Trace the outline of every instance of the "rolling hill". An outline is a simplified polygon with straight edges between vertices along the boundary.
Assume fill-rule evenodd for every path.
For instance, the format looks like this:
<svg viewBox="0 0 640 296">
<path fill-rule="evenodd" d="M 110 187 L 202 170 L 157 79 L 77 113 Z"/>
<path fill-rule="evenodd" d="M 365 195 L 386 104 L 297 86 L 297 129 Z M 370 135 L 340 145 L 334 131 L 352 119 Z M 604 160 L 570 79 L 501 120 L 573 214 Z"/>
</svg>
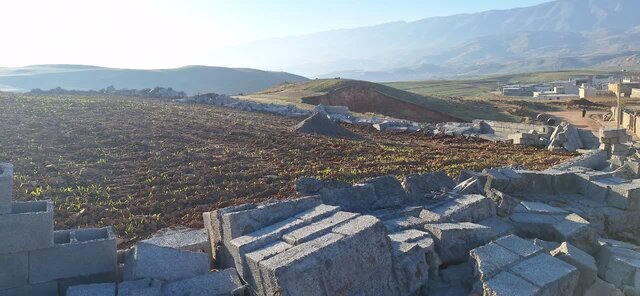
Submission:
<svg viewBox="0 0 640 296">
<path fill-rule="evenodd" d="M 258 91 L 283 82 L 298 82 L 307 81 L 305 77 L 283 72 L 273 72 L 241 68 L 231 68 L 200 66 L 189 66 L 172 69 L 150 70 L 122 69 L 80 65 L 36 65 L 32 66 L 13 68 L 0 68 L 0 90 L 28 90 L 36 88 L 47 89 L 58 87 L 81 90 L 97 90 L 112 85 L 118 88 L 132 88 L 136 89 L 151 88 L 156 86 L 169 87 L 186 92 L 191 95 L 211 92 L 229 94 L 248 93 Z"/>
<path fill-rule="evenodd" d="M 640 50 L 640 19 L 636 15 L 640 8 L 640 0 L 557 0 L 529 7 L 429 18 L 411 22 L 396 22 L 367 27 L 337 30 L 307 35 L 266 40 L 213 52 L 216 57 L 239 64 L 246 64 L 263 68 L 287 70 L 313 77 L 341 77 L 377 81 L 417 80 L 457 76 L 566 69 L 609 67 L 636 67 L 640 65 L 637 57 Z M 261 54 L 254 54 L 258 48 Z"/>
<path fill-rule="evenodd" d="M 490 102 L 478 100 L 467 100 L 445 99 L 403 90 L 382 84 L 364 81 L 345 79 L 316 79 L 299 83 L 284 83 L 262 91 L 240 97 L 240 98 L 262 102 L 270 102 L 284 104 L 294 104 L 304 108 L 309 108 L 318 104 L 347 106 L 353 111 L 361 113 L 370 113 L 381 114 L 398 118 L 419 121 L 431 122 L 452 121 L 468 121 L 478 118 L 497 120 L 514 121 L 519 119 L 500 110 Z"/>
</svg>

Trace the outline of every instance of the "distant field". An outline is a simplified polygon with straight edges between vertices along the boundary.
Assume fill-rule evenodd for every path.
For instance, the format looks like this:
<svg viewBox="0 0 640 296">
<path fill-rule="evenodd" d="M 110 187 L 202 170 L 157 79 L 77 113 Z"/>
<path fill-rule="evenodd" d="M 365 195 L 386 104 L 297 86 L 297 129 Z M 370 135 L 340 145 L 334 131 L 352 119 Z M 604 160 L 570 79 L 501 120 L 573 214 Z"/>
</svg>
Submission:
<svg viewBox="0 0 640 296">
<path fill-rule="evenodd" d="M 369 140 L 360 142 L 299 135 L 290 129 L 298 120 L 201 105 L 187 105 L 122 98 L 86 97 L 35 97 L 0 94 L 0 105 L 4 114 L 0 118 L 0 161 L 15 164 L 15 200 L 53 199 L 55 206 L 56 229 L 111 225 L 127 245 L 164 227 L 180 225 L 202 227 L 202 212 L 229 205 L 293 197 L 295 179 L 300 176 L 313 176 L 353 181 L 389 174 L 405 175 L 410 173 L 443 170 L 454 177 L 463 169 L 475 169 L 516 164 L 535 169 L 543 169 L 569 158 L 569 154 L 554 154 L 538 148 L 520 148 L 509 145 L 450 138 L 432 138 L 422 135 L 381 134 L 368 127 L 350 128 Z"/>
</svg>

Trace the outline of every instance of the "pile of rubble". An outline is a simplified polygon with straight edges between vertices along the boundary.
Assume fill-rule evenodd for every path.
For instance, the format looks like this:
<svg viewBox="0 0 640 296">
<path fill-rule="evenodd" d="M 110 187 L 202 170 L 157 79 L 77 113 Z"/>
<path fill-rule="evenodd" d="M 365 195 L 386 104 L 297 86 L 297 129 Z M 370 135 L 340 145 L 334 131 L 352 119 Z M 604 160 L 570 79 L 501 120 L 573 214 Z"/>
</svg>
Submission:
<svg viewBox="0 0 640 296">
<path fill-rule="evenodd" d="M 139 89 L 116 89 L 113 85 L 100 90 L 69 90 L 59 87 L 48 90 L 34 89 L 29 92 L 29 94 L 42 95 L 110 95 L 134 97 L 154 98 L 163 99 L 180 99 L 188 97 L 183 91 L 178 91 L 174 90 L 170 87 L 166 88 L 164 87 L 159 87 Z"/>
<path fill-rule="evenodd" d="M 467 295 L 471 293 L 490 295 L 620 295 L 640 292 L 634 276 L 640 269 L 640 247 L 627 242 L 617 241 L 611 237 L 627 237 L 640 227 L 640 180 L 625 180 L 602 170 L 608 166 L 605 152 L 592 152 L 563 165 L 544 171 L 489 169 L 479 172 L 463 171 L 458 184 L 442 173 L 417 174 L 406 176 L 401 183 L 393 176 L 376 177 L 355 185 L 335 181 L 300 178 L 296 185 L 300 198 L 284 201 L 228 207 L 204 214 L 205 224 L 210 237 L 212 260 L 217 268 L 235 268 L 251 295 Z"/>
<path fill-rule="evenodd" d="M 291 117 L 304 117 L 309 116 L 313 113 L 311 111 L 299 108 L 292 104 L 286 105 L 267 103 L 262 103 L 238 99 L 222 94 L 209 93 L 176 100 L 176 102 L 185 103 L 192 103 L 207 104 L 237 109 L 245 111 L 256 112 L 262 112 Z"/>
</svg>

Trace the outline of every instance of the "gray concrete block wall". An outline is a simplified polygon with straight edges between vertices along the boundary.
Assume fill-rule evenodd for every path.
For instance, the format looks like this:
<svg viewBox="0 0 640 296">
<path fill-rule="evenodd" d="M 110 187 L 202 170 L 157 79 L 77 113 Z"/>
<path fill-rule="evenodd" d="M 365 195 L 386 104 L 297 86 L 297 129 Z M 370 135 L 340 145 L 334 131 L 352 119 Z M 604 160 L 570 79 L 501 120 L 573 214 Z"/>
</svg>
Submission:
<svg viewBox="0 0 640 296">
<path fill-rule="evenodd" d="M 532 124 L 518 123 L 484 120 L 474 120 L 473 123 L 479 126 L 481 133 L 492 133 L 503 137 L 507 137 L 512 134 L 517 133 L 527 133 L 532 130 L 536 131 L 538 134 L 549 135 L 553 132 L 553 127 L 549 126 Z"/>
<path fill-rule="evenodd" d="M 35 202 L 12 202 L 12 214 L 0 215 L 0 250 L 0 254 L 23 252 L 52 247 L 54 245 L 53 234 L 53 203 L 50 201 L 39 201 Z"/>
<path fill-rule="evenodd" d="M 22 253 L 4 254 L 0 254 L 0 295 L 2 294 L 2 290 L 19 287 L 27 284 L 28 278 L 28 253 L 24 252 Z"/>
<path fill-rule="evenodd" d="M 6 163 L 0 163 L 0 215 L 11 213 L 12 191 L 13 183 L 13 165 Z"/>
<path fill-rule="evenodd" d="M 36 250 L 29 253 L 29 279 L 30 283 L 40 283 L 53 280 L 81 276 L 111 272 L 115 274 L 117 267 L 117 260 L 116 256 L 117 248 L 116 238 L 110 226 L 103 228 L 97 228 L 66 230 L 55 231 L 54 235 L 55 239 L 55 245 L 51 248 Z"/>
</svg>

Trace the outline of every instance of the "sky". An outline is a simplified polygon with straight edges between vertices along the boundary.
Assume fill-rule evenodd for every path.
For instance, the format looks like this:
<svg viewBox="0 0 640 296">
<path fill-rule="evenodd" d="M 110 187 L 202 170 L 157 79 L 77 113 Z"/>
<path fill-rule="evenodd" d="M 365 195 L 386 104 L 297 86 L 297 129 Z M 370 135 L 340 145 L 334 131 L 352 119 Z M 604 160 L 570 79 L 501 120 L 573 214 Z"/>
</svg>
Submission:
<svg viewBox="0 0 640 296">
<path fill-rule="evenodd" d="M 212 49 L 236 45 L 258 40 L 379 24 L 395 21 L 413 21 L 429 17 L 529 6 L 549 1 L 547 0 L 319 0 L 112 0 L 107 1 L 89 0 L 0 0 L 0 67 L 12 67 L 39 64 L 82 64 L 124 68 L 161 69 L 190 65 L 210 65 Z"/>
</svg>

